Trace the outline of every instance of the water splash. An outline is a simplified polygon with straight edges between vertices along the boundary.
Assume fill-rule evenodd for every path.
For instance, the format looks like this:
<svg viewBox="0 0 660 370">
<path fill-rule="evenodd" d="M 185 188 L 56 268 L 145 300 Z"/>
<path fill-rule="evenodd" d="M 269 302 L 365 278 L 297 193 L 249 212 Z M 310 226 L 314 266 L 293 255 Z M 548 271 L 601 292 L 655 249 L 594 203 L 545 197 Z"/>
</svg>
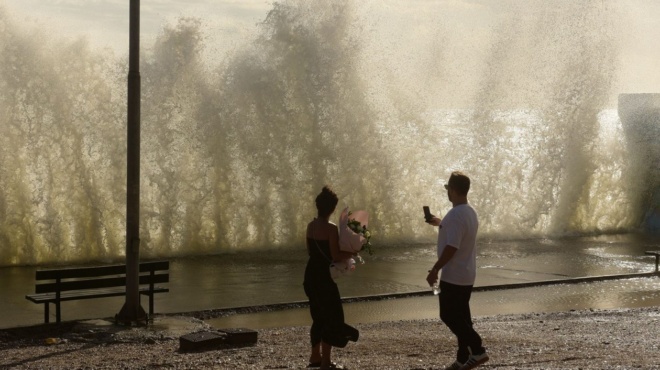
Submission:
<svg viewBox="0 0 660 370">
<path fill-rule="evenodd" d="M 331 184 L 341 197 L 340 204 L 370 211 L 375 242 L 387 244 L 433 240 L 434 232 L 423 223 L 422 204 L 442 215 L 450 208 L 441 186 L 452 169 L 464 169 L 473 179 L 472 202 L 482 215 L 482 237 L 502 238 L 631 231 L 639 225 L 620 181 L 628 162 L 617 116 L 606 109 L 616 71 L 617 41 L 610 26 L 614 11 L 606 5 L 537 2 L 531 10 L 495 24 L 479 37 L 485 57 L 459 61 L 455 56 L 467 46 L 452 31 L 450 22 L 420 22 L 407 32 L 392 32 L 396 11 L 371 2 L 277 2 L 259 28 L 258 36 L 216 59 L 207 59 L 204 29 L 201 20 L 186 18 L 166 27 L 143 57 L 141 253 L 147 257 L 197 254 L 279 247 L 301 247 L 305 223 L 314 216 L 313 198 L 324 184 Z M 0 265 L 32 264 L 118 259 L 124 252 L 126 58 L 92 51 L 85 40 L 59 40 L 39 30 L 20 26 L 0 9 L 0 253 Z"/>
</svg>

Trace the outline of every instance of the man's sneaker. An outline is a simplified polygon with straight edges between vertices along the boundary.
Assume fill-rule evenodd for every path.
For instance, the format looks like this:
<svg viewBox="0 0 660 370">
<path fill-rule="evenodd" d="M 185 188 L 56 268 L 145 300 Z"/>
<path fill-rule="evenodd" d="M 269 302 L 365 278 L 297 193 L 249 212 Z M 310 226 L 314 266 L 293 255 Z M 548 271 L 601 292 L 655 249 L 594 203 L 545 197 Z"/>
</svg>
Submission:
<svg viewBox="0 0 660 370">
<path fill-rule="evenodd" d="M 445 368 L 445 370 L 459 370 L 465 365 L 457 361 L 455 361 L 455 362 Z"/>
<path fill-rule="evenodd" d="M 463 366 L 458 369 L 462 370 L 469 370 L 475 368 L 488 361 L 489 357 L 485 351 L 483 354 L 477 355 L 471 355 L 468 360 Z"/>
</svg>

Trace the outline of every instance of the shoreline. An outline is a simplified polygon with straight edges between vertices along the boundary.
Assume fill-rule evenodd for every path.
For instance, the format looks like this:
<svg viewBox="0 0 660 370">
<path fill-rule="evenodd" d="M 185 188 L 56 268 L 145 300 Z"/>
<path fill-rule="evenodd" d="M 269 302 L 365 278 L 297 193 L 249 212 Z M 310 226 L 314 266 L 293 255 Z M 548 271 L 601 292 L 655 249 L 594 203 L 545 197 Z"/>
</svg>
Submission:
<svg viewBox="0 0 660 370">
<path fill-rule="evenodd" d="M 179 336 L 193 332 L 214 330 L 194 315 L 156 315 L 153 325 L 147 328 L 123 327 L 104 324 L 99 320 L 79 321 L 5 329 L 0 329 L 0 368 L 97 369 L 123 368 L 128 369 L 163 368 L 186 369 L 297 369 L 306 367 L 309 349 L 308 326 L 282 327 L 258 330 L 258 342 L 252 346 L 239 347 L 223 346 L 200 352 L 180 352 Z M 642 308 L 568 311 L 549 313 L 511 314 L 475 317 L 474 325 L 483 338 L 491 359 L 482 369 L 660 369 L 660 306 Z M 372 323 L 355 325 L 361 332 L 359 341 L 333 350 L 333 360 L 352 369 L 440 369 L 452 362 L 455 349 L 455 338 L 439 320 L 423 319 Z M 53 338 L 54 344 L 46 344 L 47 338 Z"/>
</svg>

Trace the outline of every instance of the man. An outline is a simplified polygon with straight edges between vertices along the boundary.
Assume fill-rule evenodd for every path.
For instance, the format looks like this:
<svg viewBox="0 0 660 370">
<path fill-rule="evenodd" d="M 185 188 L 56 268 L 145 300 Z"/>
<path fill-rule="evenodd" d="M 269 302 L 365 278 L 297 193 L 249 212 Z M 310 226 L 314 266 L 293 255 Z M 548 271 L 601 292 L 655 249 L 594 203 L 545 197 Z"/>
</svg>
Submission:
<svg viewBox="0 0 660 370">
<path fill-rule="evenodd" d="M 440 307 L 440 318 L 456 336 L 458 341 L 458 348 L 455 362 L 448 366 L 447 370 L 465 370 L 472 369 L 486 362 L 489 358 L 482 344 L 482 340 L 478 333 L 474 330 L 470 311 L 469 302 L 476 275 L 476 237 L 478 229 L 478 219 L 476 211 L 468 204 L 467 196 L 470 186 L 470 178 L 463 173 L 456 171 L 451 174 L 448 183 L 444 185 L 453 207 L 442 220 L 436 217 L 431 218 L 427 223 L 439 227 L 437 250 L 438 259 L 428 274 L 427 281 L 431 286 L 437 282 L 439 270 L 441 270 L 439 303 Z"/>
</svg>

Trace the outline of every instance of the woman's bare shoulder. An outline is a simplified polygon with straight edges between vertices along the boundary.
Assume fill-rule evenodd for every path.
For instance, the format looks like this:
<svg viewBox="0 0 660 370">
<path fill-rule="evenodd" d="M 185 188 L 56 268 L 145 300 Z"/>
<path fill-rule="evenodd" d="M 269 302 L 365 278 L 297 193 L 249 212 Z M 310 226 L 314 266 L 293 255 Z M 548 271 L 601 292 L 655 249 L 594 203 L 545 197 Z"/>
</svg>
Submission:
<svg viewBox="0 0 660 370">
<path fill-rule="evenodd" d="M 313 230 L 313 227 L 314 221 L 312 221 L 307 224 L 306 233 L 306 235 L 309 237 L 311 234 L 311 230 Z"/>
</svg>

